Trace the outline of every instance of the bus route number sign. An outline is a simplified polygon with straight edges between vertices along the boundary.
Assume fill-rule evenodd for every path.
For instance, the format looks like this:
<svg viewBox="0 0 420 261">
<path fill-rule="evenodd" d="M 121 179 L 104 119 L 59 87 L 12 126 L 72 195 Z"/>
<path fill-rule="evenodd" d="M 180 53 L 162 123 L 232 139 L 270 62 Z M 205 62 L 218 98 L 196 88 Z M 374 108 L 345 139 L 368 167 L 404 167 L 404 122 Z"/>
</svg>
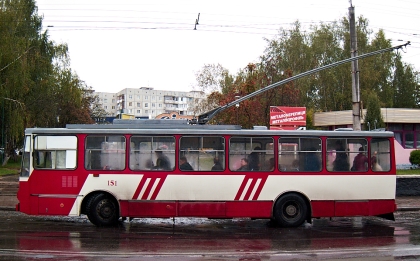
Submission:
<svg viewBox="0 0 420 261">
<path fill-rule="evenodd" d="M 117 186 L 117 181 L 115 180 L 108 180 L 108 186 Z"/>
</svg>

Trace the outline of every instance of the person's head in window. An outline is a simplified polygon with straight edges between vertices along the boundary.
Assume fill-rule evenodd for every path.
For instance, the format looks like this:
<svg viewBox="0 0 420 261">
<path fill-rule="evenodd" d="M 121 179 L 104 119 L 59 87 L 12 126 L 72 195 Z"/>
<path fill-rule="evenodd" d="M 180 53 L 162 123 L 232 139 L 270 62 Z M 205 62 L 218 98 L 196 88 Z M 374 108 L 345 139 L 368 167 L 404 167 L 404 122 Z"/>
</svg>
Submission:
<svg viewBox="0 0 420 261">
<path fill-rule="evenodd" d="M 275 168 L 275 162 L 274 158 L 269 158 L 268 162 L 267 163 L 266 169 L 270 171 L 273 171 Z"/>
<path fill-rule="evenodd" d="M 240 164 L 241 165 L 240 168 L 237 169 L 237 171 L 244 171 L 249 170 L 248 161 L 248 159 L 246 158 L 242 158 Z"/>
<path fill-rule="evenodd" d="M 192 166 L 188 163 L 187 158 L 185 156 L 181 156 L 180 159 L 180 169 L 183 170 L 193 170 Z"/>
<path fill-rule="evenodd" d="M 212 169 L 212 171 L 223 170 L 223 168 L 218 157 L 216 157 L 213 159 L 214 165 L 212 167 L 211 171 Z"/>
<path fill-rule="evenodd" d="M 342 140 L 337 140 L 335 144 L 335 147 L 336 151 L 344 151 L 344 147 L 341 141 Z"/>
<path fill-rule="evenodd" d="M 255 147 L 253 152 L 248 156 L 249 169 L 252 170 L 259 170 L 260 168 L 260 161 L 261 147 L 257 146 L 258 147 Z"/>
<path fill-rule="evenodd" d="M 156 161 L 155 169 L 169 170 L 171 169 L 170 164 L 170 162 L 167 156 L 163 154 L 162 150 L 156 150 L 155 153 L 157 158 Z"/>
</svg>

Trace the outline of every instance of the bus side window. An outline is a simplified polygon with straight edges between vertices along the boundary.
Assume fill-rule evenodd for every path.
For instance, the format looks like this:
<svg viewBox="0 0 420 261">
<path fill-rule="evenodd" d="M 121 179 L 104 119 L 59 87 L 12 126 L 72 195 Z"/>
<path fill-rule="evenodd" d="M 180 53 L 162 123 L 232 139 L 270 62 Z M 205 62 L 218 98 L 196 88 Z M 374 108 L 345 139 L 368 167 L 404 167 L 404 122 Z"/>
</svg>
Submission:
<svg viewBox="0 0 420 261">
<path fill-rule="evenodd" d="M 130 149 L 129 166 L 131 170 L 146 170 L 161 171 L 163 170 L 170 171 L 174 169 L 175 161 L 175 138 L 172 136 L 135 136 L 133 135 L 130 139 Z"/>
<path fill-rule="evenodd" d="M 391 167 L 390 152 L 390 143 L 388 139 L 382 138 L 374 138 L 371 140 L 370 147 L 370 161 L 371 159 L 370 165 L 372 170 L 375 171 L 389 171 Z"/>
<path fill-rule="evenodd" d="M 92 135 L 87 137 L 85 143 L 85 168 L 93 170 L 123 170 L 125 167 L 125 137 L 121 135 L 117 135 L 97 136 Z"/>
<path fill-rule="evenodd" d="M 322 169 L 321 144 L 321 140 L 318 138 L 279 138 L 279 156 L 280 170 L 283 171 L 297 172 L 308 171 L 319 171 Z"/>
<path fill-rule="evenodd" d="M 235 171 L 241 171 L 245 170 L 250 171 L 264 171 L 271 170 L 273 167 L 268 165 L 271 164 L 269 159 L 274 157 L 274 152 L 273 139 L 270 137 L 231 137 L 229 145 L 229 166 L 230 170 Z"/>
<path fill-rule="evenodd" d="M 225 156 L 224 147 L 224 137 L 220 136 L 188 136 L 186 135 L 180 138 L 180 143 L 179 166 L 180 170 L 199 171 L 219 171 L 224 170 L 224 160 Z M 192 167 L 190 168 L 187 164 L 183 165 L 180 165 L 184 163 L 184 156 L 188 164 Z"/>
<path fill-rule="evenodd" d="M 327 141 L 327 169 L 330 171 L 350 171 L 350 165 L 348 156 L 347 143 L 347 139 L 339 138 L 328 138 Z"/>
<path fill-rule="evenodd" d="M 74 136 L 36 136 L 34 139 L 34 151 L 33 155 L 34 159 L 33 163 L 35 169 L 73 169 L 76 167 L 77 153 L 76 151 L 77 147 L 77 138 Z"/>
<path fill-rule="evenodd" d="M 51 151 L 43 151 L 37 150 L 39 151 L 35 151 L 35 158 L 34 165 L 35 163 L 35 168 L 47 168 L 51 169 L 52 167 L 52 160 Z"/>
<path fill-rule="evenodd" d="M 298 155 L 299 142 L 298 138 L 280 138 L 279 141 L 278 145 L 279 155 L 278 154 L 279 161 L 279 165 L 280 171 L 299 171 L 299 153 Z"/>
<path fill-rule="evenodd" d="M 357 139 L 351 138 L 353 139 L 347 139 L 347 145 L 349 153 L 349 162 L 351 165 L 351 171 L 366 172 L 368 169 L 368 164 L 369 162 L 367 152 L 368 154 L 367 140 L 365 139 Z"/>
<path fill-rule="evenodd" d="M 321 140 L 318 138 L 301 138 L 301 146 L 302 148 L 300 154 L 302 154 L 303 158 L 303 171 L 320 171 L 322 168 Z"/>
</svg>

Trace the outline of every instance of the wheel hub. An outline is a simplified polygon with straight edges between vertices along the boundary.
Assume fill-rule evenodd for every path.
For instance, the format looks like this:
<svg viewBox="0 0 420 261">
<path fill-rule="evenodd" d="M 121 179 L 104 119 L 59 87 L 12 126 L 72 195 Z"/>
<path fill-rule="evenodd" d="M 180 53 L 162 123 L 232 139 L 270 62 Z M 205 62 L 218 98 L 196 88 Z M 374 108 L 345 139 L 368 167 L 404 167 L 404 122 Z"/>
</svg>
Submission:
<svg viewBox="0 0 420 261">
<path fill-rule="evenodd" d="M 285 211 L 287 215 L 292 216 L 296 215 L 297 211 L 297 208 L 293 205 L 288 205 L 285 210 Z"/>
<path fill-rule="evenodd" d="M 112 215 L 113 211 L 113 209 L 110 203 L 106 201 L 102 201 L 100 205 L 99 204 L 98 212 L 100 216 L 104 218 L 108 218 Z"/>
</svg>

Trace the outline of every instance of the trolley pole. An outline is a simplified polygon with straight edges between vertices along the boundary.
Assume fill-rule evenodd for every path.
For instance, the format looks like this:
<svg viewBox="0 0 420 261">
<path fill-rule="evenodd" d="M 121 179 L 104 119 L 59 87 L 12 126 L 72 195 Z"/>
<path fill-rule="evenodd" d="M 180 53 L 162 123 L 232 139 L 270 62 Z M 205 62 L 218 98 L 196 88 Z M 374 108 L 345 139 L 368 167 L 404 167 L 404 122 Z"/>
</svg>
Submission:
<svg viewBox="0 0 420 261">
<path fill-rule="evenodd" d="M 361 129 L 361 119 L 360 96 L 359 77 L 358 60 L 354 60 L 352 63 L 352 100 L 353 122 L 353 130 L 360 131 Z M 351 52 L 351 57 L 357 57 L 358 53 L 357 48 L 357 38 L 355 22 L 355 17 L 354 8 L 350 0 L 349 15 L 350 30 Z"/>
</svg>

